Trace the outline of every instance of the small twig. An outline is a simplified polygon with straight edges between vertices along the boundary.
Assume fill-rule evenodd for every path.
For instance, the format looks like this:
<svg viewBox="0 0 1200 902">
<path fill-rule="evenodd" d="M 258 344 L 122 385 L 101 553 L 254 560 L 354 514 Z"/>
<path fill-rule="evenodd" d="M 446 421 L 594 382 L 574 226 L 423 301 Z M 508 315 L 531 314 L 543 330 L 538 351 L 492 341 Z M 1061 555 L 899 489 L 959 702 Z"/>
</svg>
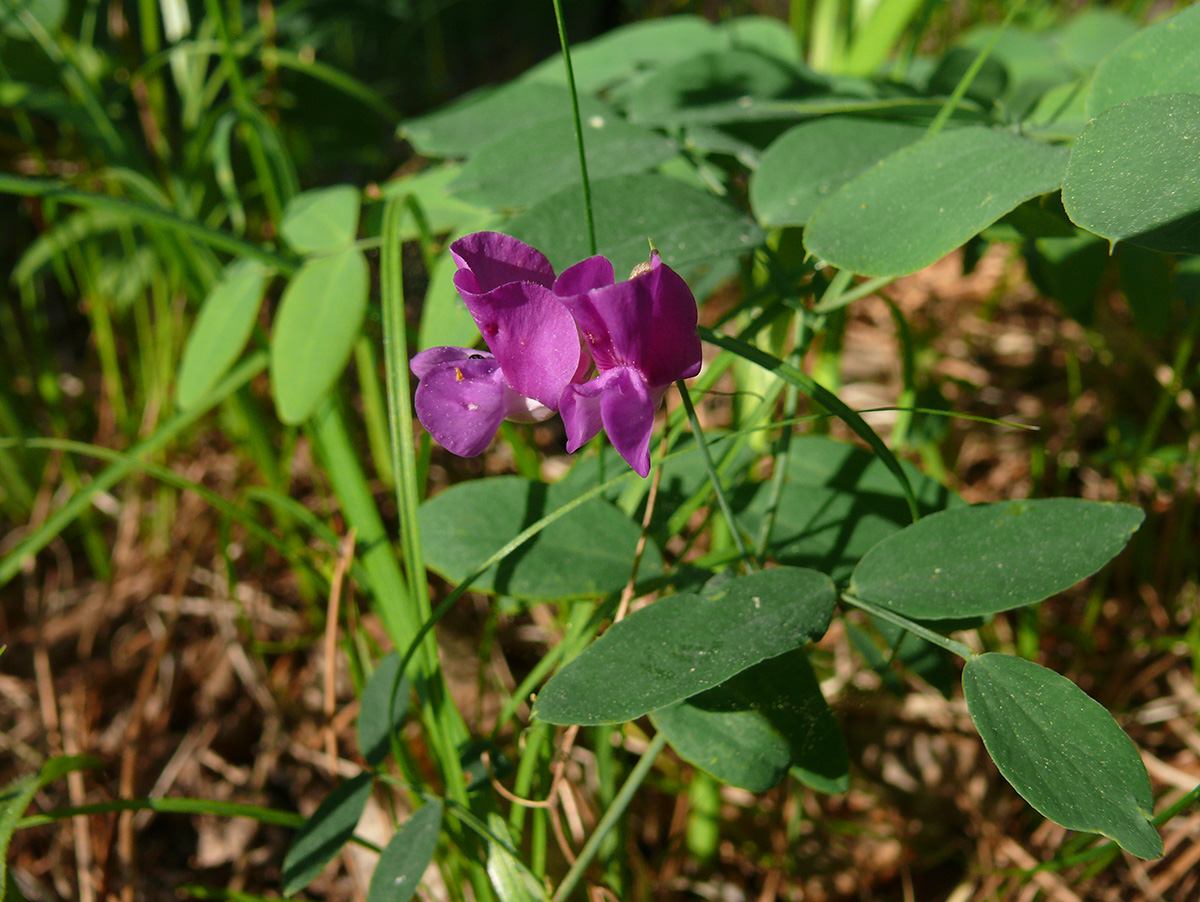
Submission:
<svg viewBox="0 0 1200 902">
<path fill-rule="evenodd" d="M 335 712 L 335 687 L 337 628 L 343 582 L 354 557 L 356 530 L 352 527 L 349 532 L 340 542 L 338 556 L 331 581 L 324 641 L 325 664 L 324 683 L 325 743 L 330 775 L 338 774 L 338 760 L 336 734 L 332 722 Z"/>
</svg>

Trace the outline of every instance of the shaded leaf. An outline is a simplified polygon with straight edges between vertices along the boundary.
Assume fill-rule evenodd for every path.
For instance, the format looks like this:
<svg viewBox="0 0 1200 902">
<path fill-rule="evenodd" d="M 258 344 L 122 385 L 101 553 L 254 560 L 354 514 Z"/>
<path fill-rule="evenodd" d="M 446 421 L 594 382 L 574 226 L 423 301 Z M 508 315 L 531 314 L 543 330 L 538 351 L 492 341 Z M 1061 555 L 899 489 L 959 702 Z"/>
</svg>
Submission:
<svg viewBox="0 0 1200 902">
<path fill-rule="evenodd" d="M 290 897 L 308 885 L 341 850 L 351 837 L 368 801 L 372 785 L 372 774 L 364 772 L 342 783 L 327 796 L 297 834 L 284 859 L 282 875 L 282 893 Z"/>
<path fill-rule="evenodd" d="M 342 372 L 358 337 L 367 305 L 369 282 L 368 263 L 360 250 L 350 247 L 334 255 L 310 259 L 300 269 L 285 288 L 272 328 L 270 351 L 270 382 L 278 414 L 283 423 L 298 424 L 310 415 Z"/>
<path fill-rule="evenodd" d="M 660 252 L 663 262 L 680 271 L 725 255 L 739 255 L 761 244 L 765 236 L 758 226 L 727 203 L 705 191 L 666 176 L 647 174 L 617 176 L 593 182 L 592 191 L 598 252 L 612 259 L 619 280 L 649 257 L 649 238 Z M 574 186 L 545 199 L 506 224 L 502 230 L 540 249 L 559 271 L 589 256 L 582 187 Z"/>
<path fill-rule="evenodd" d="M 874 546 L 855 568 L 850 585 L 850 593 L 911 618 L 939 620 L 994 613 L 1038 602 L 1067 588 L 1101 568 L 1124 547 L 1143 520 L 1142 510 L 1130 505 L 1057 498 L 1032 501 L 1017 501 L 958 508 L 931 514 Z"/>
<path fill-rule="evenodd" d="M 1196 137 L 1200 132 L 1200 94 L 1168 94 L 1142 97 L 1107 110 L 1087 125 L 1074 145 L 1063 186 L 1063 203 L 1073 222 L 1114 242 L 1125 241 L 1157 250 L 1180 253 L 1200 253 L 1200 156 Z"/>
<path fill-rule="evenodd" d="M 810 570 L 782 567 L 748 575 L 732 581 L 711 596 L 677 595 L 665 597 L 617 622 L 594 643 L 549 680 L 535 701 L 534 716 L 556 724 L 597 724 L 625 722 L 711 688 L 759 662 L 798 647 L 823 635 L 830 621 L 835 598 L 833 583 L 824 575 Z"/>
<path fill-rule="evenodd" d="M 838 267 L 873 277 L 912 273 L 940 259 L 1024 201 L 1060 188 L 1066 161 L 1066 151 L 995 129 L 973 127 L 944 131 L 900 150 L 853 179 L 821 204 L 810 217 L 804 245 L 811 252 Z"/>
<path fill-rule="evenodd" d="M 379 766 L 391 751 L 391 737 L 399 731 L 405 719 L 410 701 L 411 687 L 408 680 L 399 673 L 401 659 L 398 652 L 393 651 L 381 659 L 362 692 L 357 723 L 358 740 L 361 753 L 370 765 Z"/>
<path fill-rule="evenodd" d="M 622 589 L 628 579 L 640 528 L 610 503 L 593 498 L 563 516 L 472 583 L 475 590 L 503 594 L 522 599 L 544 601 L 604 596 Z M 459 483 L 421 505 L 418 521 L 429 567 L 447 580 L 459 582 L 528 526 L 570 501 L 577 493 L 513 476 L 502 476 Z M 644 579 L 661 571 L 661 559 L 654 545 L 647 544 L 639 572 Z"/>
<path fill-rule="evenodd" d="M 271 271 L 256 261 L 243 259 L 231 264 L 210 292 L 202 306 L 185 344 L 176 385 L 177 403 L 182 408 L 190 407 L 215 385 L 241 353 L 252 332 Z"/>
<path fill-rule="evenodd" d="M 988 751 L 1006 780 L 1041 814 L 1070 829 L 1096 832 L 1111 838 L 1129 852 L 1145 860 L 1162 857 L 1163 842 L 1150 820 L 1154 801 L 1149 778 L 1135 745 L 1102 706 L 1064 677 L 1034 663 L 1011 656 L 991 653 L 971 657 L 963 670 L 963 687 L 968 709 Z"/>
<path fill-rule="evenodd" d="M 1121 246 L 1117 261 L 1121 287 L 1138 328 L 1148 335 L 1162 336 L 1171 322 L 1172 308 L 1175 294 L 1170 259 L 1164 254 L 1131 244 Z"/>
<path fill-rule="evenodd" d="M 1093 320 L 1097 295 L 1109 258 L 1107 243 L 1087 231 L 1076 230 L 1077 234 L 1071 236 L 1038 238 L 1026 247 L 1026 258 L 1031 278 L 1040 291 L 1060 302 L 1065 310 L 1082 324 L 1089 325 Z"/>
<path fill-rule="evenodd" d="M 435 799 L 427 802 L 411 816 L 393 836 L 379 857 L 368 888 L 367 902 L 408 902 L 415 894 L 423 875 L 433 858 L 442 821 L 443 807 L 441 800 Z"/>
<path fill-rule="evenodd" d="M 293 198 L 284 211 L 280 227 L 280 234 L 294 250 L 302 254 L 336 250 L 354 241 L 357 233 L 360 205 L 359 191 L 351 185 L 341 185 L 305 192 Z"/>
<path fill-rule="evenodd" d="M 844 742 L 806 656 L 798 648 L 762 662 L 738 674 L 725 683 L 700 694 L 650 713 L 656 728 L 664 732 L 680 756 L 728 784 L 761 793 L 781 782 L 791 768 L 804 783 L 824 792 L 843 792 L 848 784 L 848 760 Z"/>
</svg>

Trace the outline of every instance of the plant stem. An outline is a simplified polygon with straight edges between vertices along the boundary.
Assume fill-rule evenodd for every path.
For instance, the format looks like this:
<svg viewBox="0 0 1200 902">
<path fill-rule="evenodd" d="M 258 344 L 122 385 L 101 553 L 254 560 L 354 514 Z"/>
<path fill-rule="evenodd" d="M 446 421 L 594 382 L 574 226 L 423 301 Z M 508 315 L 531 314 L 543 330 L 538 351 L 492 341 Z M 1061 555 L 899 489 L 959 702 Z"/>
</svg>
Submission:
<svg viewBox="0 0 1200 902">
<path fill-rule="evenodd" d="M 571 100 L 583 191 L 590 254 L 594 256 L 598 254 L 590 183 L 587 166 L 578 98 L 573 69 L 560 0 L 552 0 L 564 61 Z"/>
<path fill-rule="evenodd" d="M 900 614 L 858 598 L 849 593 L 842 593 L 841 600 L 850 605 L 902 628 L 915 635 L 964 659 L 972 658 L 975 653 L 966 645 L 942 635 Z"/>
</svg>

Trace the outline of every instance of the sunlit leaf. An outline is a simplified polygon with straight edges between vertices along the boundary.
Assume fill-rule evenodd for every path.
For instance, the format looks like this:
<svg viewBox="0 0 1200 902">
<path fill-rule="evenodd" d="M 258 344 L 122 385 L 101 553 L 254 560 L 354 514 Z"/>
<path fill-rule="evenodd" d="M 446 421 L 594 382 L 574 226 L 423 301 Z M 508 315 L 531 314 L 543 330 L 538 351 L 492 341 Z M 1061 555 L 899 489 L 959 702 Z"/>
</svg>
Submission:
<svg viewBox="0 0 1200 902">
<path fill-rule="evenodd" d="M 1087 103 L 1089 118 L 1096 117 L 1106 110 L 1130 100 L 1148 95 L 1179 93 L 1200 94 L 1200 5 L 1191 5 L 1169 18 L 1136 32 L 1100 62 L 1096 69 Z"/>
<path fill-rule="evenodd" d="M 290 246 L 299 253 L 305 254 L 339 249 L 355 239 L 359 220 L 360 202 L 358 190 L 351 185 L 339 185 L 333 187 L 308 191 L 293 198 L 286 207 L 280 226 L 280 233 Z"/>
<path fill-rule="evenodd" d="M 875 545 L 855 568 L 849 588 L 854 595 L 912 618 L 938 620 L 999 612 L 1041 601 L 1097 571 L 1124 547 L 1143 520 L 1142 510 L 1130 505 L 1057 498 L 1031 501 L 1015 501 L 958 508 L 931 514 Z"/>
<path fill-rule="evenodd" d="M 591 646 L 557 673 L 537 696 L 533 715 L 555 724 L 622 723 L 709 689 L 759 662 L 798 647 L 823 635 L 831 618 L 835 597 L 832 581 L 817 571 L 780 567 L 738 578 L 710 596 L 681 594 L 665 597 L 615 623 Z"/>
<path fill-rule="evenodd" d="M 1000 654 L 984 654 L 969 658 L 963 673 L 963 687 L 968 709 L 993 760 L 1005 778 L 1041 814 L 1070 829 L 1094 832 L 1110 837 L 1130 853 L 1146 860 L 1162 857 L 1163 841 L 1150 821 L 1154 802 L 1149 778 L 1136 747 L 1104 708 L 1064 677 L 1027 660 Z"/>
</svg>

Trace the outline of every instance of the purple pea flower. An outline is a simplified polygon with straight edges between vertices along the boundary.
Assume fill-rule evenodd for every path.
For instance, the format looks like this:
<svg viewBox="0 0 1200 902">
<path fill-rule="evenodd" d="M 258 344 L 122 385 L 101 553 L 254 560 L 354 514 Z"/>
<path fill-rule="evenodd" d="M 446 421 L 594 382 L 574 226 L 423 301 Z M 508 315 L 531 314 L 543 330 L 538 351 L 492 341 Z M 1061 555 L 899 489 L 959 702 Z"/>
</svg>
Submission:
<svg viewBox="0 0 1200 902">
<path fill-rule="evenodd" d="M 567 382 L 558 403 L 568 438 L 566 451 L 574 452 L 604 428 L 615 449 L 641 477 L 649 475 L 649 447 L 655 412 L 671 382 L 696 375 L 701 367 L 701 343 L 697 331 L 697 304 L 685 281 L 661 260 L 655 250 L 650 261 L 637 267 L 628 281 L 616 283 L 612 263 L 600 255 L 587 259 L 563 272 L 552 288 L 583 334 L 596 365 L 597 377 L 583 384 Z"/>
<path fill-rule="evenodd" d="M 460 456 L 476 456 L 486 449 L 504 418 L 533 423 L 553 416 L 566 385 L 581 378 L 591 366 L 574 321 L 552 290 L 556 275 L 545 255 L 515 238 L 493 232 L 478 232 L 455 241 L 449 249 L 459 269 L 453 281 L 484 337 L 490 353 L 447 347 L 432 348 L 415 355 L 409 365 L 420 381 L 413 400 L 417 417 L 431 435 L 448 450 Z"/>
</svg>

